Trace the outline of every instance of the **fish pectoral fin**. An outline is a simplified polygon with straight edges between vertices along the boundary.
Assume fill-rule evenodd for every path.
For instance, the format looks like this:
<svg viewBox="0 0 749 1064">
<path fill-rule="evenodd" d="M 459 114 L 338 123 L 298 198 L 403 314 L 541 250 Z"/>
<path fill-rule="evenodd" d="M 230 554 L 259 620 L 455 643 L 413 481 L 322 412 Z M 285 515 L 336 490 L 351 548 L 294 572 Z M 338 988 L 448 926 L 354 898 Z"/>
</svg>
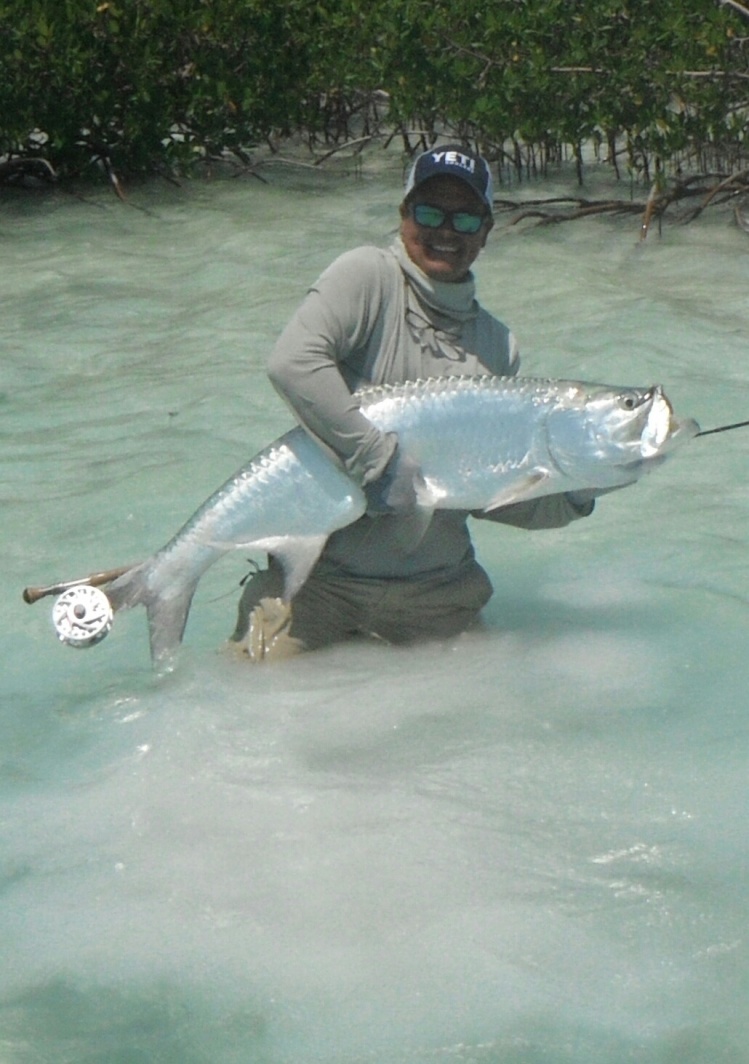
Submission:
<svg viewBox="0 0 749 1064">
<path fill-rule="evenodd" d="M 326 543 L 328 535 L 295 537 L 287 536 L 272 537 L 254 542 L 253 547 L 266 551 L 280 562 L 284 574 L 284 601 L 289 602 L 304 584 L 318 559 Z"/>
<path fill-rule="evenodd" d="M 537 497 L 544 493 L 538 489 L 550 478 L 547 473 L 538 471 L 529 474 L 511 487 L 502 489 L 496 494 L 484 508 L 486 514 L 502 507 Z"/>
</svg>

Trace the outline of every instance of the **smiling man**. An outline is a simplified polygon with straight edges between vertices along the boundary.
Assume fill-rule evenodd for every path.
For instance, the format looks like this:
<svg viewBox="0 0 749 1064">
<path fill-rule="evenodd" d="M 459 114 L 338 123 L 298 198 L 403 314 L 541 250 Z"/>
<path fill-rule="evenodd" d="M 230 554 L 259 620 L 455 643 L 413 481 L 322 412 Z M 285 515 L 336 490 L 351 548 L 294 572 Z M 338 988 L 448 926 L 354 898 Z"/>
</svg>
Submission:
<svg viewBox="0 0 749 1064">
<path fill-rule="evenodd" d="M 490 172 L 484 160 L 461 150 L 425 152 L 415 164 L 406 187 L 406 195 L 401 208 L 401 239 L 412 262 L 433 280 L 451 283 L 465 280 L 493 225 L 492 210 L 492 186 Z"/>
<path fill-rule="evenodd" d="M 252 661 L 270 660 L 362 635 L 400 644 L 423 638 L 452 637 L 473 624 L 492 593 L 490 580 L 475 558 L 467 524 L 468 512 L 437 510 L 423 536 L 414 536 L 419 469 L 399 456 L 397 436 L 379 432 L 361 413 L 353 390 L 362 386 L 391 384 L 446 375 L 516 375 L 519 365 L 516 343 L 508 328 L 477 304 L 472 268 L 492 228 L 492 179 L 487 161 L 463 145 L 448 145 L 420 154 L 410 171 L 400 212 L 400 235 L 388 249 L 364 246 L 343 254 L 317 280 L 280 337 L 269 362 L 269 376 L 303 426 L 363 488 L 369 504 L 365 516 L 331 536 L 310 577 L 289 606 L 281 600 L 282 574 L 275 560 L 245 583 L 233 640 Z M 557 495 L 491 512 L 490 520 L 529 528 L 559 527 L 591 512 L 593 502 Z"/>
</svg>

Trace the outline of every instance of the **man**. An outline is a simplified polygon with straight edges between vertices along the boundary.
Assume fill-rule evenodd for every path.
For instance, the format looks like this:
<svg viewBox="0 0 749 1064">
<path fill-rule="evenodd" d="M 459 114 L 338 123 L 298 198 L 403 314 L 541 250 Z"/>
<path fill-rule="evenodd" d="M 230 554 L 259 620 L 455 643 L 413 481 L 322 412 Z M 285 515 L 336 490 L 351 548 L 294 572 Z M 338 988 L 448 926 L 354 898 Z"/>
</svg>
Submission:
<svg viewBox="0 0 749 1064">
<path fill-rule="evenodd" d="M 388 250 L 362 246 L 339 257 L 317 280 L 282 334 L 269 362 L 269 377 L 306 429 L 365 490 L 369 510 L 357 522 L 332 534 L 308 580 L 289 606 L 281 600 L 283 574 L 271 557 L 268 569 L 255 574 L 243 589 L 234 640 L 252 661 L 277 659 L 359 635 L 369 635 L 395 643 L 456 635 L 472 625 L 493 592 L 489 579 L 475 559 L 464 511 L 438 511 L 415 549 L 403 549 L 404 530 L 415 505 L 415 480 L 419 471 L 399 456 L 396 435 L 379 432 L 360 412 L 352 392 L 361 385 L 395 383 L 444 375 L 515 375 L 519 367 L 518 349 L 510 331 L 477 304 L 471 268 L 493 227 L 491 174 L 486 160 L 462 146 L 450 145 L 423 153 L 411 169 L 400 210 L 400 235 Z M 496 510 L 487 519 L 528 528 L 560 527 L 593 511 L 593 501 L 586 496 L 557 495 Z"/>
</svg>

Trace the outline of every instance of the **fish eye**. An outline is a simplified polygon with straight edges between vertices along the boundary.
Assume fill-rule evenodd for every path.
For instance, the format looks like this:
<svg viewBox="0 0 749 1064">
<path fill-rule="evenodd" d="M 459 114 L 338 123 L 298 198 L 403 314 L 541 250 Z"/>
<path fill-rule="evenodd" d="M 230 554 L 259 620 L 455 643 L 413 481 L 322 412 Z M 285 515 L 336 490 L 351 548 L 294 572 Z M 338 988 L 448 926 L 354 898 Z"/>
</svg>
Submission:
<svg viewBox="0 0 749 1064">
<path fill-rule="evenodd" d="M 650 402 L 656 393 L 655 389 L 652 388 L 646 391 L 641 391 L 637 389 L 630 389 L 621 393 L 618 398 L 619 404 L 621 408 L 628 411 L 632 411 Z"/>
</svg>

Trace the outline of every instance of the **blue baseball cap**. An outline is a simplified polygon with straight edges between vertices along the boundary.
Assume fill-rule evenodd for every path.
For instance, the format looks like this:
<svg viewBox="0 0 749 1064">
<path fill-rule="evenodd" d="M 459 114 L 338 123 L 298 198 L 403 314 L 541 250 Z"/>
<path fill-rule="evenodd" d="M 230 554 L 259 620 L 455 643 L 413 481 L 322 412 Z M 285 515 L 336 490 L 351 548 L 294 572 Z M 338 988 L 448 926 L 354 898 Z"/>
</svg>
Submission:
<svg viewBox="0 0 749 1064">
<path fill-rule="evenodd" d="M 456 143 L 444 146 L 432 148 L 418 156 L 410 171 L 405 187 L 404 200 L 427 179 L 438 176 L 450 176 L 460 179 L 470 186 L 478 195 L 491 212 L 493 208 L 493 188 L 490 168 L 485 159 L 470 149 Z"/>
</svg>

